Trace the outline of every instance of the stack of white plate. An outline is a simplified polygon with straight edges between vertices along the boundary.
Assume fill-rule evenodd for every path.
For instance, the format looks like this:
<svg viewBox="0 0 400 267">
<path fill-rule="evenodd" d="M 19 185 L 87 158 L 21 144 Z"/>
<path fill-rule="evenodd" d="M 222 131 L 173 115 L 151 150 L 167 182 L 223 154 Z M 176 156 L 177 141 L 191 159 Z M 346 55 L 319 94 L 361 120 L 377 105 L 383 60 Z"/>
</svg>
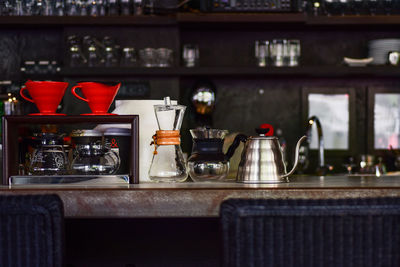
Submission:
<svg viewBox="0 0 400 267">
<path fill-rule="evenodd" d="M 372 40 L 368 42 L 369 51 L 369 55 L 368 56 L 373 58 L 373 62 L 370 64 L 379 65 L 383 65 L 387 63 L 388 55 L 389 52 L 394 51 L 400 51 L 400 39 L 378 39 L 376 40 Z"/>
</svg>

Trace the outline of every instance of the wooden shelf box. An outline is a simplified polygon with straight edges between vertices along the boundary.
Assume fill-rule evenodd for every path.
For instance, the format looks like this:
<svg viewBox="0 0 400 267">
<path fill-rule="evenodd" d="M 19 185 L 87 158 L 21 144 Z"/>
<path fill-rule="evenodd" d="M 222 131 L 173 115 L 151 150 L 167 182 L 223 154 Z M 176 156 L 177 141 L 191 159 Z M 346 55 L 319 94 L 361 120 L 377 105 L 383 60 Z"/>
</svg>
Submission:
<svg viewBox="0 0 400 267">
<path fill-rule="evenodd" d="M 117 124 L 130 124 L 131 128 L 131 137 L 129 159 L 121 159 L 129 161 L 129 183 L 134 184 L 139 182 L 139 115 L 117 115 L 115 116 L 4 116 L 2 121 L 3 131 L 2 139 L 3 143 L 3 184 L 8 185 L 10 177 L 18 175 L 19 160 L 18 156 L 19 140 L 22 136 L 20 132 L 24 129 L 39 127 L 42 125 L 58 125 L 62 127 L 69 128 L 79 126 L 80 129 L 90 129 L 99 124 L 113 124 L 113 128 Z"/>
</svg>

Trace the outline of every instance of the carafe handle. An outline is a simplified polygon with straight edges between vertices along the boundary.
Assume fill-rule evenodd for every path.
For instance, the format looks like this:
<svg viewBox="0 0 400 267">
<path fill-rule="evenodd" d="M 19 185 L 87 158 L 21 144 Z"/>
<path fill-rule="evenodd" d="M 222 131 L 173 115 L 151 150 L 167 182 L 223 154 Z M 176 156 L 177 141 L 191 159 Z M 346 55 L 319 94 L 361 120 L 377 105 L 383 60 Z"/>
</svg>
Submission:
<svg viewBox="0 0 400 267">
<path fill-rule="evenodd" d="M 293 174 L 296 169 L 298 163 L 299 155 L 299 149 L 302 142 L 303 141 L 308 138 L 306 137 L 308 136 L 302 136 L 298 141 L 296 145 L 295 156 L 295 161 L 293 166 L 291 170 L 286 174 L 279 177 L 281 178 L 285 178 Z"/>
<path fill-rule="evenodd" d="M 76 93 L 76 89 L 80 88 L 82 86 L 78 85 L 76 86 L 74 86 L 71 90 L 72 94 L 79 99 L 80 99 L 86 102 L 90 102 L 88 100 L 82 97 Z"/>
<path fill-rule="evenodd" d="M 110 158 L 115 164 L 115 170 L 110 174 L 115 174 L 119 169 L 121 163 L 120 162 L 121 159 L 120 158 L 118 153 L 111 149 L 109 150 L 105 153 L 105 156 L 111 157 Z"/>
<path fill-rule="evenodd" d="M 248 137 L 246 135 L 242 134 L 238 134 L 235 138 L 233 142 L 228 149 L 228 150 L 225 156 L 228 161 L 233 155 L 235 151 L 240 144 L 240 142 L 246 143 L 245 142 L 247 141 Z"/>
<path fill-rule="evenodd" d="M 34 103 L 33 99 L 29 98 L 25 95 L 24 94 L 23 92 L 28 89 L 25 87 L 24 87 L 20 89 L 20 95 L 26 100 L 30 102 Z"/>
</svg>

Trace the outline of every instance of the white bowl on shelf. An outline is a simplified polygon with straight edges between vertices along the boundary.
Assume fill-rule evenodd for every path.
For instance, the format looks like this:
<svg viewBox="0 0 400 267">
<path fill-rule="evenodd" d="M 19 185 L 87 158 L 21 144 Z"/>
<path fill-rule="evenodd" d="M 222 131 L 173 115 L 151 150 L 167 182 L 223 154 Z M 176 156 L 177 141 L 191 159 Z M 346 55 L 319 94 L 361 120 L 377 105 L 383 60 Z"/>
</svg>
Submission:
<svg viewBox="0 0 400 267">
<path fill-rule="evenodd" d="M 374 58 L 373 57 L 357 59 L 353 58 L 344 57 L 344 61 L 348 66 L 355 67 L 364 67 L 373 62 Z"/>
</svg>

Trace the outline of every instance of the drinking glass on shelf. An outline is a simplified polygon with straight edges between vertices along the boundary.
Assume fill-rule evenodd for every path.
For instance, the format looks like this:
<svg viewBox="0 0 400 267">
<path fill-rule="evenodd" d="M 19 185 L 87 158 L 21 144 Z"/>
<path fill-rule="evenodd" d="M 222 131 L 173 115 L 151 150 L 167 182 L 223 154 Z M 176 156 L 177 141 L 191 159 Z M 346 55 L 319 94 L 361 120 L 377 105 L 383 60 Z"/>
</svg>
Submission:
<svg viewBox="0 0 400 267">
<path fill-rule="evenodd" d="M 106 0 L 107 14 L 108 15 L 112 16 L 119 15 L 119 1 L 117 0 Z"/>
<path fill-rule="evenodd" d="M 288 66 L 298 66 L 299 64 L 299 60 L 301 53 L 301 51 L 300 40 L 294 39 L 290 39 L 292 40 L 288 40 L 288 45 L 289 57 Z"/>
<path fill-rule="evenodd" d="M 88 15 L 87 6 L 87 2 L 84 0 L 76 0 L 77 4 L 78 15 L 82 16 L 86 16 Z"/>
<path fill-rule="evenodd" d="M 12 9 L 11 7 L 12 13 L 11 11 L 10 15 L 18 16 L 22 16 L 24 12 L 23 9 L 23 5 L 22 0 L 15 0 L 12 4 Z M 10 0 L 9 2 L 11 2 Z"/>
<path fill-rule="evenodd" d="M 98 67 L 102 65 L 102 60 L 99 54 L 97 46 L 93 44 L 92 44 L 88 47 L 87 54 L 87 61 L 88 67 Z"/>
<path fill-rule="evenodd" d="M 34 15 L 34 11 L 35 5 L 36 5 L 35 0 L 22 0 L 22 14 L 19 15 L 30 16 Z M 16 1 L 19 2 L 21 1 Z"/>
<path fill-rule="evenodd" d="M 51 8 L 49 11 L 47 8 L 47 4 L 46 0 L 35 0 L 34 3 L 32 11 L 32 15 L 45 15 L 46 11 L 47 11 L 51 12 Z"/>
<path fill-rule="evenodd" d="M 349 6 L 350 12 L 351 14 L 358 15 L 367 14 L 366 9 L 366 1 L 362 0 L 350 0 L 349 2 Z"/>
<path fill-rule="evenodd" d="M 88 67 L 98 67 L 102 65 L 103 61 L 102 56 L 101 58 L 101 53 L 99 45 L 98 46 L 99 43 L 94 37 L 90 36 L 85 36 L 83 39 L 83 46 L 85 47 L 87 62 Z"/>
<path fill-rule="evenodd" d="M 271 49 L 270 49 L 272 65 L 278 67 L 284 66 L 284 61 L 285 49 L 287 49 L 287 40 L 283 39 L 273 39 L 271 45 Z"/>
<path fill-rule="evenodd" d="M 65 14 L 65 10 L 64 12 L 65 5 L 64 0 L 56 0 L 55 2 L 54 0 L 53 10 L 54 8 L 53 14 L 57 16 L 64 16 Z M 52 2 L 51 0 L 48 1 Z"/>
<path fill-rule="evenodd" d="M 69 49 L 68 54 L 69 52 L 69 65 L 72 67 L 76 67 L 85 65 L 87 63 L 87 59 L 82 52 L 81 44 L 80 46 L 79 39 L 75 36 L 73 35 L 68 37 L 68 41 Z"/>
<path fill-rule="evenodd" d="M 97 1 L 90 1 L 89 3 L 88 1 L 87 7 L 88 11 L 87 12 L 89 16 L 99 16 L 99 12 L 98 3 Z"/>
<path fill-rule="evenodd" d="M 73 0 L 66 0 L 65 7 L 66 11 L 66 15 L 71 16 L 77 16 L 79 13 L 79 7 L 77 1 Z"/>
<path fill-rule="evenodd" d="M 41 9 L 38 14 L 39 15 L 49 16 L 53 16 L 55 10 L 53 5 L 53 1 L 49 0 L 42 0 L 42 5 Z M 40 1 L 36 2 L 39 3 L 39 2 Z"/>
<path fill-rule="evenodd" d="M 390 65 L 397 66 L 400 64 L 400 52 L 394 51 L 390 51 L 388 54 L 387 61 Z"/>
<path fill-rule="evenodd" d="M 154 12 L 155 6 L 155 0 L 142 0 L 143 11 L 144 13 L 149 15 L 154 14 L 155 10 Z"/>
<path fill-rule="evenodd" d="M 268 61 L 270 53 L 269 52 L 269 41 L 265 40 L 260 40 L 262 41 L 256 41 L 255 44 L 255 56 L 257 60 L 257 65 L 260 67 L 264 67 L 268 65 Z"/>
<path fill-rule="evenodd" d="M 347 0 L 324 0 L 323 2 L 325 11 L 327 15 L 337 15 L 344 14 L 344 9 L 347 5 Z"/>
<path fill-rule="evenodd" d="M 122 50 L 122 55 L 120 65 L 126 67 L 131 67 L 135 66 L 137 61 L 136 56 L 136 52 L 134 48 L 132 47 L 124 47 Z"/>
<path fill-rule="evenodd" d="M 157 59 L 156 53 L 156 49 L 152 48 L 146 48 L 139 50 L 139 56 L 142 66 L 147 67 L 152 67 L 156 66 L 156 57 Z"/>
<path fill-rule="evenodd" d="M 144 0 L 133 0 L 133 11 L 134 15 L 143 15 L 143 4 Z"/>
<path fill-rule="evenodd" d="M 126 16 L 134 14 L 132 9 L 133 5 L 132 0 L 120 0 L 120 14 L 122 15 L 126 15 Z"/>
<path fill-rule="evenodd" d="M 15 1 L 5 0 L 1 1 L 0 2 L 0 15 L 3 16 L 7 16 L 12 15 L 15 7 Z"/>
<path fill-rule="evenodd" d="M 107 47 L 105 48 L 104 59 L 104 63 L 105 67 L 114 67 L 116 66 L 118 62 L 115 51 L 114 52 L 114 47 Z"/>
<path fill-rule="evenodd" d="M 106 11 L 105 9 L 105 5 L 103 4 L 103 0 L 91 0 L 93 1 L 89 1 L 87 5 L 88 5 L 88 15 L 93 16 L 105 16 Z"/>
<path fill-rule="evenodd" d="M 103 52 L 104 61 L 104 65 L 107 67 L 111 67 L 116 66 L 118 62 L 117 57 L 116 45 L 114 39 L 108 36 L 105 36 L 100 44 L 95 38 L 93 42 L 98 43 L 98 46 L 103 49 L 104 53 Z"/>
<path fill-rule="evenodd" d="M 381 0 L 382 5 L 383 13 L 387 15 L 391 15 L 393 13 L 394 9 L 395 1 L 391 0 Z"/>
<path fill-rule="evenodd" d="M 379 6 L 378 8 L 379 3 L 378 0 L 366 0 L 366 2 L 367 8 L 371 16 L 372 15 L 376 15 L 378 12 L 378 10 Z"/>
<path fill-rule="evenodd" d="M 198 66 L 199 56 L 199 49 L 197 45 L 193 44 L 184 44 L 183 47 L 182 55 L 183 61 L 185 67 L 193 67 Z"/>
<path fill-rule="evenodd" d="M 157 54 L 157 66 L 160 67 L 171 67 L 172 63 L 172 58 L 173 52 L 171 49 L 165 48 L 159 48 L 156 50 Z"/>
</svg>

